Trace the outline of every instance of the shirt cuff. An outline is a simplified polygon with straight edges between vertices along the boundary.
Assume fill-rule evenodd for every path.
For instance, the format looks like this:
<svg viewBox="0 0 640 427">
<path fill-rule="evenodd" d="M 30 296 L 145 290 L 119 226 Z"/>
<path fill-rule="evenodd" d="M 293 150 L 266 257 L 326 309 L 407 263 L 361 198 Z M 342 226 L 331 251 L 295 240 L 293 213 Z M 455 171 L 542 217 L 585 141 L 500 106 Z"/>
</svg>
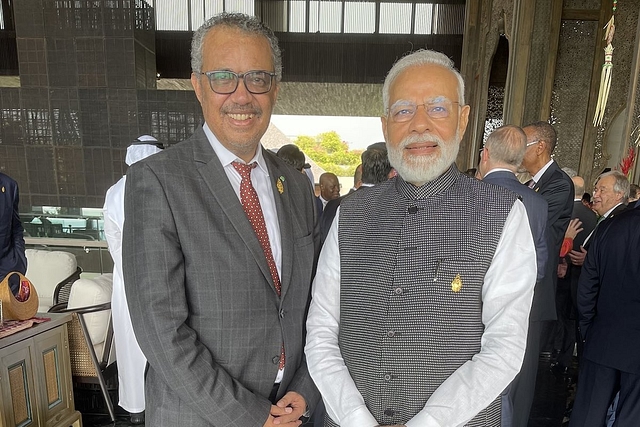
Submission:
<svg viewBox="0 0 640 427">
<path fill-rule="evenodd" d="M 340 420 L 340 425 L 345 426 L 371 427 L 375 427 L 379 425 L 376 419 L 374 418 L 366 407 L 367 406 L 361 406 L 352 412 L 347 416 L 344 419 Z"/>
</svg>

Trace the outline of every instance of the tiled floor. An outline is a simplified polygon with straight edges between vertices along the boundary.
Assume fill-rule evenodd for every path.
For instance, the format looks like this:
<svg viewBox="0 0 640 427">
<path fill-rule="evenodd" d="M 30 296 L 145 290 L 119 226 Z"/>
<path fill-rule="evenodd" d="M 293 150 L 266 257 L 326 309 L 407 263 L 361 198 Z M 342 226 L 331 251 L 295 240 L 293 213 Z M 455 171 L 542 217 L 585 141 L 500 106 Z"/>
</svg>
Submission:
<svg viewBox="0 0 640 427">
<path fill-rule="evenodd" d="M 550 369 L 550 361 L 548 357 L 541 357 L 539 367 L 535 400 L 534 401 L 529 423 L 529 427 L 566 427 L 567 424 L 563 424 L 563 420 L 568 400 L 572 395 L 572 385 L 570 380 L 566 377 L 554 375 Z M 107 415 L 83 415 L 83 425 L 86 427 L 95 427 L 110 426 L 123 427 L 134 426 L 129 421 L 127 414 L 118 407 L 116 423 L 111 423 Z M 82 408 L 78 406 L 78 410 L 84 413 Z"/>
</svg>

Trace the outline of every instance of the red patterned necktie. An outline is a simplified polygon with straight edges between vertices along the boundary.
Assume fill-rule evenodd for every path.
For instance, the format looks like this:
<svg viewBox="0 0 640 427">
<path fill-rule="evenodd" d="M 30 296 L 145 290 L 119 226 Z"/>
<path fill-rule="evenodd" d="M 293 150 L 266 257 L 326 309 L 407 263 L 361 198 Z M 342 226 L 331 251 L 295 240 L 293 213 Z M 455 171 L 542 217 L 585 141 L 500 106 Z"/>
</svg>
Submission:
<svg viewBox="0 0 640 427">
<path fill-rule="evenodd" d="M 281 295 L 281 285 L 276 265 L 271 248 L 263 214 L 257 193 L 251 182 L 251 172 L 257 165 L 257 163 L 245 164 L 237 162 L 232 162 L 233 166 L 241 176 L 240 191 L 240 196 L 242 207 L 250 222 L 257 236 L 264 253 L 277 294 Z M 279 365 L 279 369 L 283 369 L 285 361 L 284 349 L 284 345 L 282 345 Z"/>
</svg>

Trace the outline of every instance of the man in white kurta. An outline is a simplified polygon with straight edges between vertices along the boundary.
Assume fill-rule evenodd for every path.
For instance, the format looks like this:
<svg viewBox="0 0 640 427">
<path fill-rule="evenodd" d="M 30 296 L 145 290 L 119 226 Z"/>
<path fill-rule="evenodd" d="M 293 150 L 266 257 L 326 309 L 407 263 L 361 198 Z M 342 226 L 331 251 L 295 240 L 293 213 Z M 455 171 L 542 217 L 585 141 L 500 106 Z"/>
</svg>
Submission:
<svg viewBox="0 0 640 427">
<path fill-rule="evenodd" d="M 464 83 L 447 57 L 434 51 L 418 51 L 400 60 L 389 73 L 382 92 L 386 115 L 382 119 L 389 159 L 399 176 L 375 187 L 357 192 L 342 203 L 320 255 L 307 322 L 307 341 L 305 349 L 309 371 L 323 397 L 327 412 L 324 426 L 361 427 L 392 426 L 423 427 L 449 426 L 500 427 L 500 395 L 519 371 L 523 359 L 536 274 L 535 248 L 525 209 L 513 192 L 475 180 L 460 173 L 454 164 L 468 120 L 469 107 L 464 104 Z"/>
<path fill-rule="evenodd" d="M 133 331 L 125 294 L 125 287 L 122 269 L 122 232 L 124 221 L 124 193 L 126 176 L 124 176 L 107 191 L 104 207 L 104 225 L 105 235 L 110 253 L 114 262 L 112 304 L 112 311 L 114 334 L 116 349 L 119 384 L 119 405 L 132 414 L 132 422 L 143 422 L 142 414 L 145 409 L 144 382 L 144 374 L 146 363 L 146 359 L 139 347 Z M 143 135 L 132 145 L 128 147 L 125 161 L 129 166 L 161 150 L 156 139 L 147 135 Z"/>
</svg>

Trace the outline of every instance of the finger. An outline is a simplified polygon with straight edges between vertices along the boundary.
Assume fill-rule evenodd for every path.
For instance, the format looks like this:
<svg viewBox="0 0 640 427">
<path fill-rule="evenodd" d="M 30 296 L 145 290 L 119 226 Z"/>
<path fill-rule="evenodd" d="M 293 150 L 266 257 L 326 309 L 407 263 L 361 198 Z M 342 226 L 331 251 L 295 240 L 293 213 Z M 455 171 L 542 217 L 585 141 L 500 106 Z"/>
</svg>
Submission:
<svg viewBox="0 0 640 427">
<path fill-rule="evenodd" d="M 273 406 L 272 404 L 272 410 L 271 408 L 270 414 L 275 417 L 277 417 L 291 414 L 294 410 L 292 407 L 283 407 Z"/>
</svg>

